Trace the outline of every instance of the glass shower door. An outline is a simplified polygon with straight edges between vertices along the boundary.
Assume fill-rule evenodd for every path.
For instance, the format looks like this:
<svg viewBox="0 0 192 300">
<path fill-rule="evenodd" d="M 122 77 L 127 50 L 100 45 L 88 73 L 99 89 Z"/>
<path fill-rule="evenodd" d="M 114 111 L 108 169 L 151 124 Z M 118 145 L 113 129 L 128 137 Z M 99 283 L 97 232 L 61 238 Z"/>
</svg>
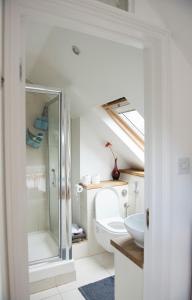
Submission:
<svg viewBox="0 0 192 300">
<path fill-rule="evenodd" d="M 69 116 L 62 94 L 62 90 L 50 89 L 45 87 L 32 85 L 27 85 L 26 88 L 26 177 L 28 210 L 28 234 L 29 264 L 31 265 L 49 261 L 67 260 L 71 258 L 71 213 L 70 209 L 71 205 L 70 190 L 70 149 L 69 145 L 70 141 L 70 123 L 68 122 Z"/>
<path fill-rule="evenodd" d="M 50 222 L 49 226 L 52 237 L 59 246 L 60 242 L 60 180 L 61 176 L 60 171 L 60 161 L 61 163 L 60 154 L 60 114 L 60 100 L 58 96 L 48 103 L 48 122 L 49 126 L 48 135 L 48 147 L 49 151 L 48 156 L 48 160 L 49 174 L 48 178 L 49 182 L 49 222 Z"/>
</svg>

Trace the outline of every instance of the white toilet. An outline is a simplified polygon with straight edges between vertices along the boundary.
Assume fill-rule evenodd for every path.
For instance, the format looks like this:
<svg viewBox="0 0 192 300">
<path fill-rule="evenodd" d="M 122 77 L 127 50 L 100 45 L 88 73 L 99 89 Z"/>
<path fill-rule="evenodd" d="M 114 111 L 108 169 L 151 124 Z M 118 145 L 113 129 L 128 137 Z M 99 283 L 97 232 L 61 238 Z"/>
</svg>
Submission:
<svg viewBox="0 0 192 300">
<path fill-rule="evenodd" d="M 96 240 L 105 250 L 109 252 L 113 252 L 113 248 L 109 242 L 113 239 L 123 237 L 130 237 L 124 225 L 124 219 L 120 216 L 119 205 L 119 197 L 115 189 L 111 188 L 105 188 L 100 190 L 99 190 L 95 197 L 95 218 L 94 223 Z"/>
</svg>

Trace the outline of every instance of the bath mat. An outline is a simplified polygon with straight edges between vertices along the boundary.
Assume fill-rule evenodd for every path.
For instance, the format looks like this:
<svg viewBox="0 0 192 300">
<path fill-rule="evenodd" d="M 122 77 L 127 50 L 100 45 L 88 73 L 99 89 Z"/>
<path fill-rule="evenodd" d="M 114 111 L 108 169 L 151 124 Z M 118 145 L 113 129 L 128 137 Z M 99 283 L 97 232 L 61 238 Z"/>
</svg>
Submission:
<svg viewBox="0 0 192 300">
<path fill-rule="evenodd" d="M 109 277 L 93 283 L 80 287 L 79 290 L 86 300 L 113 300 L 115 299 L 114 294 L 114 276 L 110 276 L 112 277 Z"/>
</svg>

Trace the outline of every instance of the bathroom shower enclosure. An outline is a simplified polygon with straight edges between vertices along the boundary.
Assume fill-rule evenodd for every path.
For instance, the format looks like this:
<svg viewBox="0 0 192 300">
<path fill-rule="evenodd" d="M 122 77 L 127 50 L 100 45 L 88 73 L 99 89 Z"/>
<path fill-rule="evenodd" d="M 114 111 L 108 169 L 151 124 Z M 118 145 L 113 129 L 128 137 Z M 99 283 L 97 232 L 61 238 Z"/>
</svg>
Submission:
<svg viewBox="0 0 192 300">
<path fill-rule="evenodd" d="M 68 109 L 64 99 L 62 90 L 35 85 L 28 84 L 26 87 L 26 126 L 27 130 L 26 139 L 26 180 L 27 192 L 28 214 L 28 249 L 29 265 L 35 265 L 44 262 L 52 262 L 61 260 L 65 261 L 71 259 L 71 229 L 70 206 L 70 131 L 70 125 Z"/>
</svg>

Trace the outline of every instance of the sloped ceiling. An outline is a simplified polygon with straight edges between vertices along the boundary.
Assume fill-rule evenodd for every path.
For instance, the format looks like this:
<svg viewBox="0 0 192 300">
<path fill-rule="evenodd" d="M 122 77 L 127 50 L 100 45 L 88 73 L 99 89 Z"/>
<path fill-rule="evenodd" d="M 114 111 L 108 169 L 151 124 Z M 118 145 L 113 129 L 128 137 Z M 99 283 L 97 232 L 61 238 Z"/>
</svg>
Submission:
<svg viewBox="0 0 192 300">
<path fill-rule="evenodd" d="M 105 140 L 110 136 L 112 142 L 116 145 L 117 151 L 121 156 L 126 158 L 127 166 L 128 164 L 143 168 L 143 163 L 137 157 L 103 122 L 95 115 L 91 114 L 92 109 L 97 106 L 122 97 L 126 97 L 141 114 L 144 115 L 144 88 L 143 65 L 143 50 L 139 44 L 135 47 L 128 45 L 127 46 L 107 40 L 59 28 L 48 27 L 41 24 L 28 23 L 26 33 L 26 76 L 28 81 L 32 83 L 53 87 L 63 88 L 65 96 L 70 103 L 72 118 L 81 117 L 88 113 L 90 122 L 96 127 L 101 140 Z M 76 45 L 80 51 L 80 55 L 75 55 L 72 50 L 72 45 Z"/>
<path fill-rule="evenodd" d="M 29 23 L 26 32 L 26 70 L 27 80 L 33 83 L 43 85 L 63 88 L 64 92 L 71 104 L 71 112 L 73 117 L 79 116 L 93 107 L 124 96 L 139 110 L 142 115 L 144 111 L 143 86 L 143 50 L 138 47 L 127 46 L 117 43 L 88 35 L 59 28 L 48 28 L 42 25 Z M 80 50 L 80 55 L 74 55 L 71 48 L 75 44 Z"/>
<path fill-rule="evenodd" d="M 26 22 L 26 72 L 27 78 L 32 71 L 34 67 L 46 44 L 47 40 L 53 29 L 53 27 L 46 24 L 41 24 L 41 26 L 40 27 L 38 23 L 33 23 L 28 22 L 27 24 Z"/>
<path fill-rule="evenodd" d="M 170 31 L 174 40 L 183 53 L 188 62 L 192 65 L 192 41 L 191 37 L 192 21 L 192 1 L 190 0 L 148 0 L 151 6 L 160 16 L 165 23 L 167 27 Z"/>
</svg>

